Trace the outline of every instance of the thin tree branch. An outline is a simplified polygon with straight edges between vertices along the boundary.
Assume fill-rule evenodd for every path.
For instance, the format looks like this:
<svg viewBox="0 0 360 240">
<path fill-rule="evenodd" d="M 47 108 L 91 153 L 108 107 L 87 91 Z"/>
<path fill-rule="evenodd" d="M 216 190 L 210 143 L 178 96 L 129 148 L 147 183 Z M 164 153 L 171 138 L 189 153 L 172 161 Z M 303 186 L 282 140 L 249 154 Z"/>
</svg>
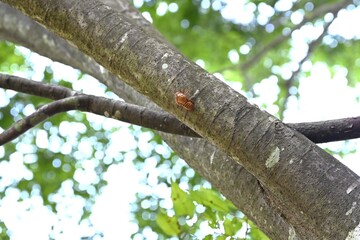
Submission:
<svg viewBox="0 0 360 240">
<path fill-rule="evenodd" d="M 360 117 L 355 117 L 351 118 L 345 118 L 332 120 L 313 122 L 299 123 L 287 124 L 288 126 L 301 133 L 311 140 L 316 143 L 323 143 L 335 141 L 339 141 L 353 139 L 360 137 Z"/>
<path fill-rule="evenodd" d="M 318 38 L 314 40 L 309 44 L 307 53 L 306 54 L 299 62 L 298 64 L 298 68 L 294 71 L 292 73 L 291 78 L 286 81 L 285 82 L 285 92 L 286 94 L 284 103 L 282 108 L 281 109 L 279 114 L 281 118 L 283 117 L 283 113 L 286 108 L 287 103 L 290 95 L 290 89 L 294 84 L 296 80 L 298 75 L 301 71 L 302 66 L 304 63 L 310 56 L 318 45 L 319 45 L 326 34 L 330 26 L 336 18 L 337 17 L 337 13 L 336 13 L 333 19 L 324 25 L 324 27 L 323 31 Z"/>
<path fill-rule="evenodd" d="M 350 0 L 346 0 L 336 3 L 328 3 L 323 5 L 307 15 L 300 23 L 292 27 L 290 31 L 286 34 L 280 35 L 272 41 L 266 45 L 260 48 L 254 55 L 250 57 L 245 61 L 239 64 L 234 65 L 223 68 L 214 72 L 221 72 L 225 70 L 229 70 L 239 68 L 243 71 L 247 71 L 250 68 L 256 63 L 258 63 L 259 59 L 265 55 L 268 52 L 278 46 L 287 39 L 288 39 L 295 30 L 299 29 L 307 23 L 327 13 L 335 13 L 346 6 L 353 2 Z"/>
<path fill-rule="evenodd" d="M 287 82 L 286 80 L 286 85 L 287 89 L 292 86 L 297 76 L 300 72 L 302 66 L 307 59 L 308 59 L 315 49 L 321 42 L 327 31 L 329 27 L 335 19 L 335 17 L 333 20 L 325 24 L 323 31 L 318 38 L 314 40 L 309 44 L 307 53 L 306 54 L 300 61 L 298 64 L 298 68 L 293 72 L 289 80 Z"/>
<path fill-rule="evenodd" d="M 93 113 L 107 117 L 113 118 L 117 120 L 137 125 L 156 130 L 174 134 L 180 134 L 194 137 L 198 137 L 200 136 L 178 120 L 173 116 L 168 114 L 149 110 L 143 107 L 122 102 L 123 101 L 109 99 L 90 95 L 80 94 L 73 96 L 64 98 L 45 105 L 41 107 L 32 114 L 17 122 L 7 130 L 0 134 L 0 146 L 14 139 L 33 127 L 45 120 L 59 113 L 66 112 L 72 110 L 79 110 Z"/>
<path fill-rule="evenodd" d="M 118 120 L 164 132 L 192 137 L 200 137 L 200 136 L 173 116 L 167 113 L 151 110 L 146 108 L 116 100 L 90 95 L 83 94 L 61 86 L 52 85 L 34 81 L 10 75 L 0 74 L 0 87 L 56 100 L 55 102 L 45 105 L 32 114 L 14 124 L 12 127 L 0 134 L 0 145 L 1 145 L 14 139 L 36 125 L 56 114 L 72 110 L 79 110 L 93 113 Z M 301 133 L 316 143 L 346 140 L 360 137 L 360 117 L 315 122 L 287 124 L 288 126 Z"/>
<path fill-rule="evenodd" d="M 16 138 L 38 124 L 52 116 L 58 113 L 76 109 L 79 106 L 77 97 L 72 97 L 68 98 L 62 99 L 45 105 L 41 107 L 35 112 L 25 118 L 20 120 L 12 125 L 11 127 L 0 134 L 0 146 Z"/>
<path fill-rule="evenodd" d="M 82 94 L 61 86 L 57 86 L 29 80 L 18 77 L 0 74 L 0 87 L 48 98 L 58 101 L 45 105 L 32 114 L 14 124 L 12 127 L 0 134 L 0 145 L 12 140 L 31 128 L 48 118 L 56 114 L 72 110 L 79 110 L 89 112 L 122 121 L 164 132 L 189 136 L 194 137 L 199 137 L 199 135 L 184 124 L 168 113 L 151 110 L 144 107 L 123 102 L 123 101 L 110 99 L 91 95 Z"/>
</svg>

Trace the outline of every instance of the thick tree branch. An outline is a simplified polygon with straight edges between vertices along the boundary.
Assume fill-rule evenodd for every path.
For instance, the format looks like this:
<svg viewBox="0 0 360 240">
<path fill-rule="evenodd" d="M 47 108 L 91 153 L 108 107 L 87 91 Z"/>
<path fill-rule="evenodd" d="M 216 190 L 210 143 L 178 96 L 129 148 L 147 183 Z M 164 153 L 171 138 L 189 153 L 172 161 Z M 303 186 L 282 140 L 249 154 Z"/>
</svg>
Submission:
<svg viewBox="0 0 360 240">
<path fill-rule="evenodd" d="M 238 207 L 242 211 L 259 226 L 270 237 L 274 239 L 287 239 L 294 230 L 283 218 L 278 212 L 279 210 L 261 200 L 262 191 L 257 184 L 257 179 L 254 177 L 243 168 L 239 168 L 239 164 L 224 153 L 203 139 L 199 140 L 195 138 L 181 138 L 173 134 L 167 135 L 160 133 L 168 144 L 182 157 L 186 160 L 188 164 L 196 169 L 200 175 L 204 176 Z M 70 65 L 83 71 L 98 79 L 118 95 L 127 101 L 152 108 L 152 109 L 161 110 L 158 106 L 125 84 L 91 58 L 76 49 L 74 45 L 70 44 L 6 4 L 0 2 L 0 32 L 3 32 L 3 36 L 13 36 L 14 41 L 54 60 Z M 124 6 L 133 10 L 129 11 L 120 7 L 114 8 L 119 12 L 124 12 L 129 19 L 143 19 L 141 14 L 130 6 L 127 0 L 114 0 L 114 2 L 122 2 L 116 6 Z M 151 32 L 152 26 L 148 25 L 137 25 L 147 32 Z M 223 180 L 233 180 L 232 176 L 236 176 L 236 181 L 232 182 L 231 187 Z M 36 41 L 32 42 L 31 36 L 36 36 Z M 268 223 L 277 223 L 275 227 Z M 257 190 L 253 191 L 246 191 L 253 188 Z M 207 155 L 212 152 L 210 159 Z M 226 176 L 222 173 L 226 171 Z M 182 145 L 185 141 L 186 145 Z M 237 197 L 240 193 L 241 197 Z M 292 229 L 291 233 L 288 229 Z"/>
<path fill-rule="evenodd" d="M 164 112 L 156 111 L 128 103 L 118 100 L 113 100 L 101 97 L 83 94 L 61 86 L 46 84 L 10 75 L 0 74 L 0 87 L 51 99 L 56 100 L 69 98 L 75 96 L 81 96 L 75 100 L 79 102 L 77 105 L 75 101 L 62 101 L 50 104 L 46 110 L 41 108 L 21 121 L 26 123 L 31 122 L 32 124 L 17 123 L 12 126 L 15 130 L 8 129 L 12 134 L 12 138 L 7 137 L 8 133 L 6 131 L 0 135 L 0 145 L 12 140 L 44 120 L 58 113 L 73 110 L 79 110 L 89 112 L 133 124 L 159 131 L 191 137 L 201 137 L 173 116 Z M 360 136 L 360 116 L 353 118 L 346 118 L 334 120 L 303 123 L 292 123 L 286 124 L 291 128 L 301 133 L 315 143 L 321 143 L 359 138 Z M 22 131 L 17 131 L 19 124 L 22 126 Z M 41 114 L 41 118 L 36 116 Z M 64 107 L 60 106 L 64 103 Z"/>
<path fill-rule="evenodd" d="M 352 209 L 351 215 L 345 215 L 358 192 L 356 176 L 318 148 L 286 128 L 277 121 L 274 126 L 278 136 L 274 135 L 274 130 L 271 126 L 264 132 L 262 126 L 267 126 L 268 121 L 263 118 L 259 124 L 260 116 L 271 117 L 264 113 L 252 112 L 252 107 L 242 102 L 243 98 L 239 94 L 235 97 L 233 92 L 225 87 L 216 84 L 211 76 L 193 72 L 193 65 L 179 59 L 176 54 L 171 65 L 171 72 L 176 72 L 182 68 L 176 68 L 176 62 L 182 66 L 187 65 L 186 71 L 182 72 L 181 79 L 192 79 L 192 81 L 180 81 L 189 89 L 201 89 L 201 85 L 205 82 L 211 86 L 211 91 L 205 91 L 196 99 L 197 109 L 191 116 L 180 116 L 180 113 L 171 108 L 173 94 L 165 95 L 155 92 L 155 88 L 159 89 L 160 93 L 164 90 L 163 81 L 168 81 L 171 77 L 158 76 L 157 87 L 153 85 L 151 77 L 146 79 L 147 86 L 133 84 L 137 89 L 146 94 L 163 107 L 174 112 L 179 117 L 201 132 L 214 143 L 256 175 L 264 184 L 283 204 L 279 209 L 288 221 L 276 221 L 289 231 L 280 232 L 273 228 L 267 228 L 266 224 L 254 218 L 259 223 L 263 225 L 267 234 L 277 239 L 284 239 L 288 236 L 310 239 L 317 239 L 329 236 L 341 239 L 347 236 L 349 231 L 353 230 L 358 222 L 358 209 Z M 113 65 L 107 65 L 114 59 L 104 57 L 109 53 L 95 41 L 87 47 L 94 47 L 94 51 L 84 47 L 83 43 L 74 40 L 83 39 L 83 33 L 78 29 L 76 38 L 71 38 L 88 53 L 94 56 L 100 62 L 108 67 L 131 83 L 128 72 L 120 72 L 110 66 L 127 69 L 120 61 Z M 281 161 L 275 162 L 277 171 L 263 169 L 262 165 L 267 158 L 265 156 L 274 145 L 278 147 L 268 160 L 277 160 L 281 155 Z M 50 5 L 42 7 L 36 14 L 36 19 L 58 31 L 52 23 L 44 20 L 42 11 L 49 13 L 53 10 L 47 7 L 58 4 L 49 0 Z M 218 108 L 214 118 L 210 120 L 210 124 L 219 121 L 225 123 L 220 130 L 214 128 L 207 131 L 204 127 L 209 126 L 209 114 L 212 115 Z M 254 205 L 252 210 L 246 213 L 255 216 L 252 212 L 266 207 L 277 219 L 281 219 L 274 208 L 268 205 L 257 205 L 257 210 Z M 234 133 L 230 137 L 232 145 L 226 148 L 224 133 Z M 234 116 L 229 116 L 233 110 L 238 120 L 232 132 L 228 127 L 228 123 L 235 123 Z M 65 19 L 55 15 L 54 21 L 61 19 L 62 26 L 71 21 L 68 14 Z M 137 41 L 136 46 L 137 50 L 142 50 L 143 42 L 150 45 L 156 42 L 148 41 Z M 266 145 L 251 141 L 261 133 L 262 142 L 272 140 Z M 61 1 L 64 6 L 69 3 L 75 12 L 85 6 L 75 5 L 66 1 Z M 128 60 L 131 62 L 138 61 L 136 49 L 132 48 L 133 53 Z M 156 52 L 146 52 L 147 65 L 151 63 L 151 56 L 156 57 Z M 221 191 L 226 192 L 228 196 L 234 195 L 234 190 L 223 187 Z M 92 11 L 91 17 L 97 16 L 97 10 L 104 9 L 98 4 L 99 9 L 86 10 L 85 12 Z M 213 168 L 210 161 L 206 168 L 200 168 L 203 174 Z M 171 50 L 163 46 L 161 53 L 173 54 Z M 196 124 L 196 115 L 203 122 L 203 126 Z M 70 29 L 58 32 L 63 35 L 71 33 Z M 138 72 L 138 76 L 131 80 L 137 80 L 145 72 Z M 101 48 L 104 59 L 96 54 Z M 104 46 L 109 46 L 106 38 L 102 38 Z M 256 116 L 253 123 L 248 120 L 249 116 Z M 225 107 L 219 108 L 216 103 L 225 103 Z M 244 208 L 243 204 L 234 197 L 234 201 Z M 93 24 L 91 19 L 82 19 L 89 24 Z M 285 160 L 290 158 L 291 170 Z M 108 26 L 112 30 L 113 25 L 109 23 L 100 27 Z M 89 39 L 96 40 L 97 35 L 91 35 Z M 173 86 L 168 86 L 166 90 L 174 90 Z M 213 169 L 214 174 L 219 173 L 218 169 Z M 93 0 L 86 3 L 94 6 Z M 15 5 L 21 3 L 14 1 L 10 3 Z M 19 6 L 24 10 L 30 10 L 24 6 Z M 158 69 L 154 66 L 144 69 Z M 69 13 L 64 8 L 61 13 Z M 239 137 L 247 140 L 239 142 Z M 33 2 L 28 2 L 29 6 L 33 6 Z M 350 189 L 346 195 L 344 189 Z M 110 16 L 117 18 L 117 13 Z M 306 183 L 316 183 L 315 186 Z M 126 29 L 119 29 L 120 33 Z M 205 96 L 212 96 L 202 100 Z M 256 123 L 257 129 L 252 125 Z M 203 83 L 198 83 L 200 78 Z M 223 98 L 218 95 L 223 93 Z M 273 161 L 268 162 L 268 167 Z M 291 223 L 293 227 L 286 224 Z M 172 81 L 178 84 L 179 81 Z M 218 135 L 217 140 L 214 134 Z M 251 196 L 248 196 L 251 203 Z M 135 30 L 130 34 L 135 34 Z M 158 47 L 156 43 L 153 47 Z M 241 154 L 242 150 L 246 154 Z M 237 182 L 241 182 L 239 177 Z M 305 184 L 307 189 L 303 189 Z M 261 211 L 256 211 L 261 215 Z M 328 226 L 333 226 L 330 230 Z"/>
</svg>

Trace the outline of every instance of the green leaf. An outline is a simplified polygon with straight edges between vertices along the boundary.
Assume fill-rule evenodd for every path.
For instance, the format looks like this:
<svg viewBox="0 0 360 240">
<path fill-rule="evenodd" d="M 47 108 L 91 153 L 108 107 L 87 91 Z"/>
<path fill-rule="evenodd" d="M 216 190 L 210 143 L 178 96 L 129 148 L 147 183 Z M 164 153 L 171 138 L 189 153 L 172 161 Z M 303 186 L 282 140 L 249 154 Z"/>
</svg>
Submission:
<svg viewBox="0 0 360 240">
<path fill-rule="evenodd" d="M 221 236 L 217 236 L 216 239 L 217 240 L 223 240 L 227 239 L 228 236 L 224 235 L 219 235 Z"/>
<path fill-rule="evenodd" d="M 219 226 L 218 222 L 219 222 L 215 212 L 212 209 L 208 208 L 207 208 L 203 214 L 203 217 L 208 220 L 208 223 L 211 228 L 215 229 L 219 228 Z"/>
<path fill-rule="evenodd" d="M 233 226 L 235 230 L 235 233 L 241 229 L 243 225 L 243 219 L 235 218 L 233 218 L 232 221 L 231 220 Z"/>
<path fill-rule="evenodd" d="M 159 226 L 164 233 L 170 236 L 175 236 L 179 235 L 181 231 L 176 216 L 173 217 L 169 217 L 165 212 L 161 211 L 162 212 L 158 213 L 156 220 L 157 225 Z"/>
<path fill-rule="evenodd" d="M 200 204 L 201 204 L 214 210 L 226 213 L 228 213 L 230 209 L 230 207 L 227 201 L 221 198 L 218 194 L 218 193 L 211 189 L 205 189 L 204 188 L 194 191 L 193 190 L 190 194 L 194 200 Z"/>
<path fill-rule="evenodd" d="M 226 235 L 231 236 L 235 235 L 236 231 L 231 220 L 229 219 L 225 219 L 224 223 L 223 224 L 225 232 Z"/>
<path fill-rule="evenodd" d="M 194 204 L 192 199 L 189 194 L 182 190 L 176 182 L 172 182 L 171 185 L 172 193 L 171 191 L 171 196 L 173 203 L 176 216 L 189 216 L 192 218 L 195 212 L 195 204 Z"/>
<path fill-rule="evenodd" d="M 213 240 L 212 235 L 207 235 L 202 239 L 207 240 L 212 240 L 212 238 Z"/>
</svg>

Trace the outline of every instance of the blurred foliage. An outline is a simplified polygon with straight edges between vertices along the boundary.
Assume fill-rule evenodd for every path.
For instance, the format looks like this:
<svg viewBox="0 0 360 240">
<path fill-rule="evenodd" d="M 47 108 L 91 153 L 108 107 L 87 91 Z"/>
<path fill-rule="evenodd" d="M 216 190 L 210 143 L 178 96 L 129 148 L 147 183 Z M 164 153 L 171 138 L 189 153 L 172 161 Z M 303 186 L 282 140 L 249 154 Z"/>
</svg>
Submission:
<svg viewBox="0 0 360 240">
<path fill-rule="evenodd" d="M 5 41 L 2 42 L 0 42 L 0 48 L 1 52 L 0 57 L 0 71 L 4 72 L 13 73 L 16 71 L 21 70 L 25 70 L 20 68 L 25 66 L 24 65 L 25 59 L 18 51 L 16 51 L 15 45 Z"/>
<path fill-rule="evenodd" d="M 21 193 L 20 201 L 24 201 L 31 196 L 41 196 L 44 205 L 49 206 L 54 213 L 58 213 L 61 202 L 56 195 L 62 193 L 65 183 L 69 183 L 75 195 L 86 201 L 80 221 L 88 219 L 96 197 L 101 193 L 107 183 L 103 176 L 111 165 L 131 159 L 135 166 L 144 176 L 141 184 L 151 190 L 157 185 L 171 190 L 171 207 L 165 198 L 148 191 L 138 191 L 135 201 L 131 205 L 133 220 L 138 226 L 137 232 L 132 235 L 137 239 L 148 227 L 161 239 L 172 237 L 183 239 L 191 239 L 199 236 L 204 225 L 211 229 L 214 234 L 205 235 L 203 239 L 237 239 L 240 233 L 247 239 L 268 239 L 246 216 L 237 211 L 235 207 L 173 153 L 158 135 L 149 130 L 133 126 L 128 127 L 137 146 L 133 149 L 126 151 L 120 151 L 115 155 L 106 155 L 112 146 L 111 136 L 125 126 L 109 128 L 106 122 L 98 123 L 89 115 L 77 112 L 69 112 L 51 118 L 12 142 L 3 146 L 4 152 L 0 164 L 0 168 L 5 168 L 7 163 L 13 162 L 19 152 L 26 171 L 31 173 L 27 178 L 13 179 L 9 182 L 1 183 L 4 179 L 0 178 L 0 198 L 5 199 L 10 189 L 18 189 Z M 225 18 L 222 11 L 229 4 L 224 0 L 209 0 L 173 1 L 147 0 L 138 6 L 140 11 L 149 13 L 156 28 L 186 56 L 213 73 L 219 73 L 229 84 L 237 82 L 238 89 L 255 98 L 260 95 L 253 89 L 267 79 L 274 76 L 279 90 L 273 103 L 265 103 L 261 106 L 266 108 L 272 104 L 279 108 L 278 117 L 283 117 L 281 113 L 286 109 L 285 101 L 288 95 L 298 97 L 299 78 L 309 76 L 309 70 L 302 71 L 288 87 L 289 74 L 295 45 L 291 37 L 297 30 L 297 26 L 292 19 L 298 13 L 309 21 L 301 28 L 321 26 L 325 23 L 324 17 L 327 13 L 317 11 L 339 1 L 297 1 L 285 10 L 279 10 L 277 5 L 280 1 L 243 1 L 252 17 L 248 22 Z M 357 37 L 346 39 L 340 36 L 328 34 L 309 56 L 308 63 L 325 62 L 334 75 L 340 66 L 348 70 L 347 76 L 350 87 L 358 84 L 359 59 L 356 53 L 359 48 Z M 0 103 L 0 128 L 6 129 L 19 119 L 24 118 L 29 110 L 51 102 L 47 99 L 0 89 L 0 95 L 4 95 L 8 102 Z M 20 73 L 31 78 L 36 72 L 34 63 L 13 44 L 8 42 L 0 42 L 0 71 L 11 74 Z M 75 88 L 74 80 L 57 78 L 50 63 L 42 69 L 41 78 L 43 82 L 61 85 L 70 88 Z M 81 174 L 88 174 L 89 161 L 93 167 L 90 172 L 98 177 L 86 184 L 81 182 Z M 5 224 L 0 221 L 0 239 L 8 238 Z M 85 142 L 90 143 L 91 149 L 85 154 L 78 148 Z M 340 156 L 356 151 L 352 149 L 341 151 L 329 151 Z M 41 146 L 39 138 L 45 138 L 55 146 Z M 63 126 L 72 130 L 71 135 L 63 135 L 59 129 Z M 76 81 L 81 81 L 87 76 L 79 72 Z M 142 149 L 139 141 L 146 141 L 147 150 Z M 165 6 L 169 9 L 160 14 L 160 9 Z M 295 90 L 289 93 L 290 86 Z"/>
<path fill-rule="evenodd" d="M 172 189 L 171 197 L 173 204 L 174 212 L 173 216 L 166 214 L 165 210 L 160 210 L 156 218 L 156 222 L 163 232 L 168 236 L 177 236 L 181 239 L 192 239 L 197 238 L 197 231 L 201 231 L 201 225 L 205 223 L 207 225 L 212 229 L 214 233 L 204 237 L 204 239 L 237 239 L 236 234 L 243 228 L 243 224 L 246 224 L 246 235 L 254 239 L 267 239 L 267 237 L 249 220 L 240 213 L 232 203 L 221 196 L 213 189 L 209 189 L 201 188 L 187 192 L 183 191 L 176 182 L 172 182 L 171 190 Z"/>
</svg>

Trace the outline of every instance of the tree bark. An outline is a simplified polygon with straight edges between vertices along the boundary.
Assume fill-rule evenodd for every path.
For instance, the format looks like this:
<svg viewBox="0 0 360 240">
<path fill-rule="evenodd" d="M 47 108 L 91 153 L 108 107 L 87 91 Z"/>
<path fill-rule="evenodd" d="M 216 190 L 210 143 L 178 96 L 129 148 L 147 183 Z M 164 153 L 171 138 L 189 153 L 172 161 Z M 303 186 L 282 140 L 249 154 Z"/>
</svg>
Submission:
<svg viewBox="0 0 360 240">
<path fill-rule="evenodd" d="M 344 239 L 352 234 L 360 220 L 358 204 L 359 188 L 358 177 L 335 159 L 300 134 L 292 130 L 270 115 L 249 104 L 246 99 L 184 57 L 162 41 L 147 34 L 118 12 L 114 11 L 107 6 L 91 0 L 85 1 L 27 1 L 26 5 L 17 1 L 4 1 L 21 10 L 60 35 L 71 41 L 82 50 L 140 92 L 177 117 L 223 151 L 224 155 L 230 156 L 258 179 L 262 183 L 255 188 L 260 191 L 265 205 L 270 205 L 275 214 L 278 211 L 286 222 L 283 226 L 290 230 L 284 233 L 293 239 L 296 237 L 306 239 Z M 179 89 L 186 89 L 190 96 L 197 93 L 194 99 L 195 112 L 186 112 L 174 103 L 174 93 Z M 215 148 L 207 169 L 219 173 L 222 178 L 227 176 L 227 166 L 224 161 L 215 166 L 212 159 L 217 153 Z M 232 200 L 239 197 L 237 192 L 234 196 L 224 187 L 219 190 Z M 265 225 L 253 215 L 256 223 L 264 230 Z M 115 86 L 120 83 L 114 78 L 108 85 Z M 209 177 L 214 176 L 204 171 L 202 175 Z M 229 182 L 235 181 L 234 175 L 230 175 Z M 264 231 L 271 236 L 271 228 Z M 250 198 L 249 206 L 253 203 Z"/>
<path fill-rule="evenodd" d="M 166 142 L 200 174 L 205 177 L 220 191 L 227 197 L 268 235 L 274 239 L 288 239 L 288 234 L 294 231 L 282 218 L 278 211 L 267 204 L 263 193 L 256 179 L 237 163 L 220 151 L 214 146 L 208 143 L 204 140 L 199 140 L 191 138 L 178 137 L 173 135 L 163 135 Z M 159 107 L 124 83 L 93 60 L 79 51 L 72 45 L 47 30 L 27 17 L 7 5 L 0 2 L 0 34 L 5 38 L 14 42 L 25 46 L 43 55 L 52 59 L 72 66 L 95 77 L 108 86 L 118 95 L 127 101 L 159 110 Z M 137 19 L 137 22 L 147 33 L 150 25 L 143 23 L 141 14 L 135 10 L 123 9 L 118 9 L 119 12 L 124 12 L 132 14 L 126 16 L 132 19 Z M 226 167 L 215 167 L 225 162 L 226 162 Z M 126 1 L 124 4 L 126 8 L 132 8 Z"/>
</svg>

